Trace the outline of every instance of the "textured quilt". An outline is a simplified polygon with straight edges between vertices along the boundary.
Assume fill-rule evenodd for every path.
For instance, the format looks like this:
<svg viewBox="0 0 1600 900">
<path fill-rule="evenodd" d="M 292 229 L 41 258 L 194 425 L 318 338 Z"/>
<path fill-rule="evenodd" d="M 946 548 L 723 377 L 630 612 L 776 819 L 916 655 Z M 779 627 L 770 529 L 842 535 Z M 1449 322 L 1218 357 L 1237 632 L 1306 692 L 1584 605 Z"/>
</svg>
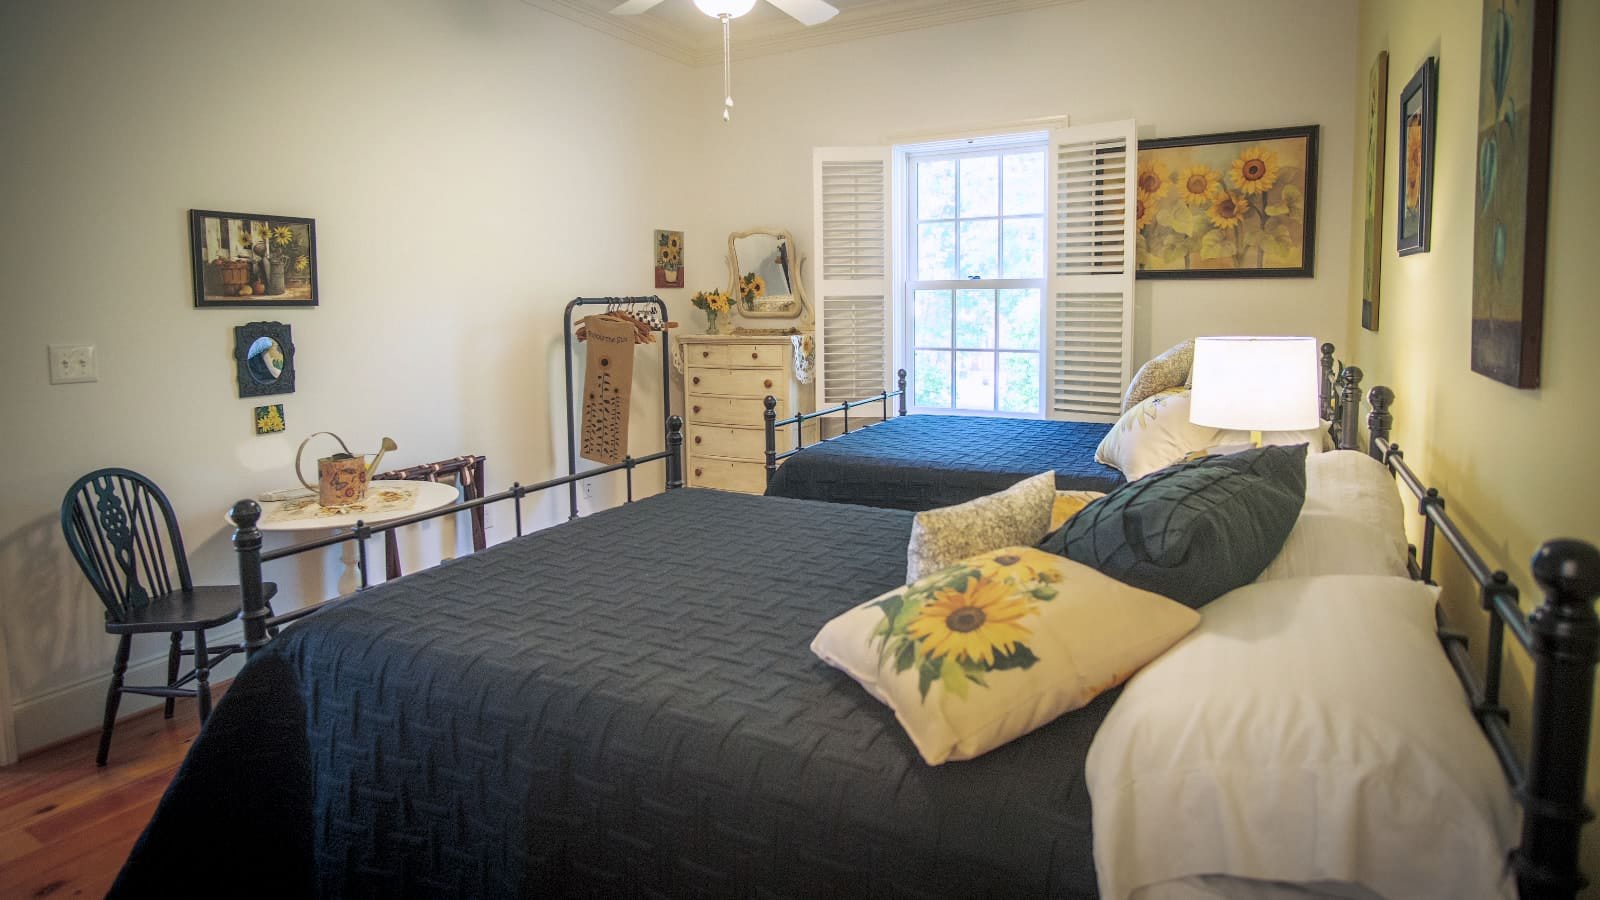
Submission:
<svg viewBox="0 0 1600 900">
<path fill-rule="evenodd" d="M 140 898 L 184 884 L 224 885 L 275 896 L 672 897 L 1092 897 L 1095 889 L 1083 759 L 1111 695 L 979 760 L 928 768 L 887 710 L 807 650 L 811 637 L 831 616 L 902 582 L 911 516 L 905 512 L 683 489 L 546 530 L 366 591 L 287 630 L 244 668 L 213 714 L 118 879 L 114 895 Z"/>
<path fill-rule="evenodd" d="M 1059 489 L 1107 492 L 1124 481 L 1121 472 L 1095 461 L 1095 449 L 1112 426 L 1108 424 L 962 416 L 914 415 L 887 420 L 806 449 L 784 461 L 769 485 L 767 495 L 918 511 L 961 503 L 1003 489 L 1026 477 L 1055 470 Z"/>
</svg>

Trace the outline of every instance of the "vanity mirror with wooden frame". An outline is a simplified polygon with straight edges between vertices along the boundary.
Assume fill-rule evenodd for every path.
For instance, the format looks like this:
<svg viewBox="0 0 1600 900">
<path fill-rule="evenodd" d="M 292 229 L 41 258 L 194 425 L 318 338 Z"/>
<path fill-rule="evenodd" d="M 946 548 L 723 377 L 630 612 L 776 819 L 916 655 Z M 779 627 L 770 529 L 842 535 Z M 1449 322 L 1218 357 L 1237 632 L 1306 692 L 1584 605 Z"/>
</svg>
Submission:
<svg viewBox="0 0 1600 900">
<path fill-rule="evenodd" d="M 730 297 L 735 299 L 738 316 L 745 318 L 801 319 L 806 317 L 806 306 L 801 277 L 802 258 L 792 235 L 788 230 L 777 228 L 757 228 L 730 234 L 728 252 L 730 272 Z"/>
</svg>

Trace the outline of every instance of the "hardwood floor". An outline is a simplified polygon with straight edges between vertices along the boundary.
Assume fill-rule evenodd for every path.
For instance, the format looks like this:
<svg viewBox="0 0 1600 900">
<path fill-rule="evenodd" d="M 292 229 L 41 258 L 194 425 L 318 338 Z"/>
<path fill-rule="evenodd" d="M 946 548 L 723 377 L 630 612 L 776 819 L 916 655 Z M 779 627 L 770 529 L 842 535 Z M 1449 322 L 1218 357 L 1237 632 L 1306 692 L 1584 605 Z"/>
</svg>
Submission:
<svg viewBox="0 0 1600 900">
<path fill-rule="evenodd" d="M 118 722 L 106 768 L 94 765 L 98 731 L 28 756 L 12 767 L 0 768 L 0 898 L 100 897 L 105 894 L 199 730 L 195 700 L 179 700 L 173 720 L 164 720 L 158 707 Z M 220 696 L 226 685 L 213 686 L 214 699 Z"/>
</svg>

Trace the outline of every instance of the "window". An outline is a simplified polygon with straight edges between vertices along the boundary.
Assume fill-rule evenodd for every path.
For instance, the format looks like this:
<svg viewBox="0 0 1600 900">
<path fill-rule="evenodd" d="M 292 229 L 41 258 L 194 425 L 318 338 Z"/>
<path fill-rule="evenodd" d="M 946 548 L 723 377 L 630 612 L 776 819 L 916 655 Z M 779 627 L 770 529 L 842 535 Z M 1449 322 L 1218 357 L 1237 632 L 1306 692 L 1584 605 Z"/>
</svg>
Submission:
<svg viewBox="0 0 1600 900">
<path fill-rule="evenodd" d="M 960 150 L 907 151 L 908 205 L 904 238 L 907 279 L 902 290 L 911 406 L 920 410 L 1034 416 L 1043 413 L 1043 297 L 1045 285 L 1046 143 L 1042 136 L 1025 143 L 967 144 Z"/>
</svg>

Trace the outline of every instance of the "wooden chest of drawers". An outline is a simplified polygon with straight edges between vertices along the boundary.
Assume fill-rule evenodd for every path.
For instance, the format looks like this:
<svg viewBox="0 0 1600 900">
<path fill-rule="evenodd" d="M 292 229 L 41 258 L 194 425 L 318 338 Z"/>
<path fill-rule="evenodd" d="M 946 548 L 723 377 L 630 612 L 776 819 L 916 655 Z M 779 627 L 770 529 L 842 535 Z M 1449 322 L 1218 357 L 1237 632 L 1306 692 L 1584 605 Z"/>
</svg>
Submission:
<svg viewBox="0 0 1600 900">
<path fill-rule="evenodd" d="M 758 494 L 765 492 L 765 435 L 763 425 L 764 398 L 769 395 L 777 399 L 776 413 L 779 420 L 812 408 L 810 386 L 797 382 L 792 343 L 788 336 L 692 335 L 677 339 L 683 360 L 686 478 L 687 485 Z M 781 453 L 794 447 L 794 427 L 780 430 L 778 448 Z M 807 442 L 814 439 L 815 423 L 807 423 Z"/>
</svg>

